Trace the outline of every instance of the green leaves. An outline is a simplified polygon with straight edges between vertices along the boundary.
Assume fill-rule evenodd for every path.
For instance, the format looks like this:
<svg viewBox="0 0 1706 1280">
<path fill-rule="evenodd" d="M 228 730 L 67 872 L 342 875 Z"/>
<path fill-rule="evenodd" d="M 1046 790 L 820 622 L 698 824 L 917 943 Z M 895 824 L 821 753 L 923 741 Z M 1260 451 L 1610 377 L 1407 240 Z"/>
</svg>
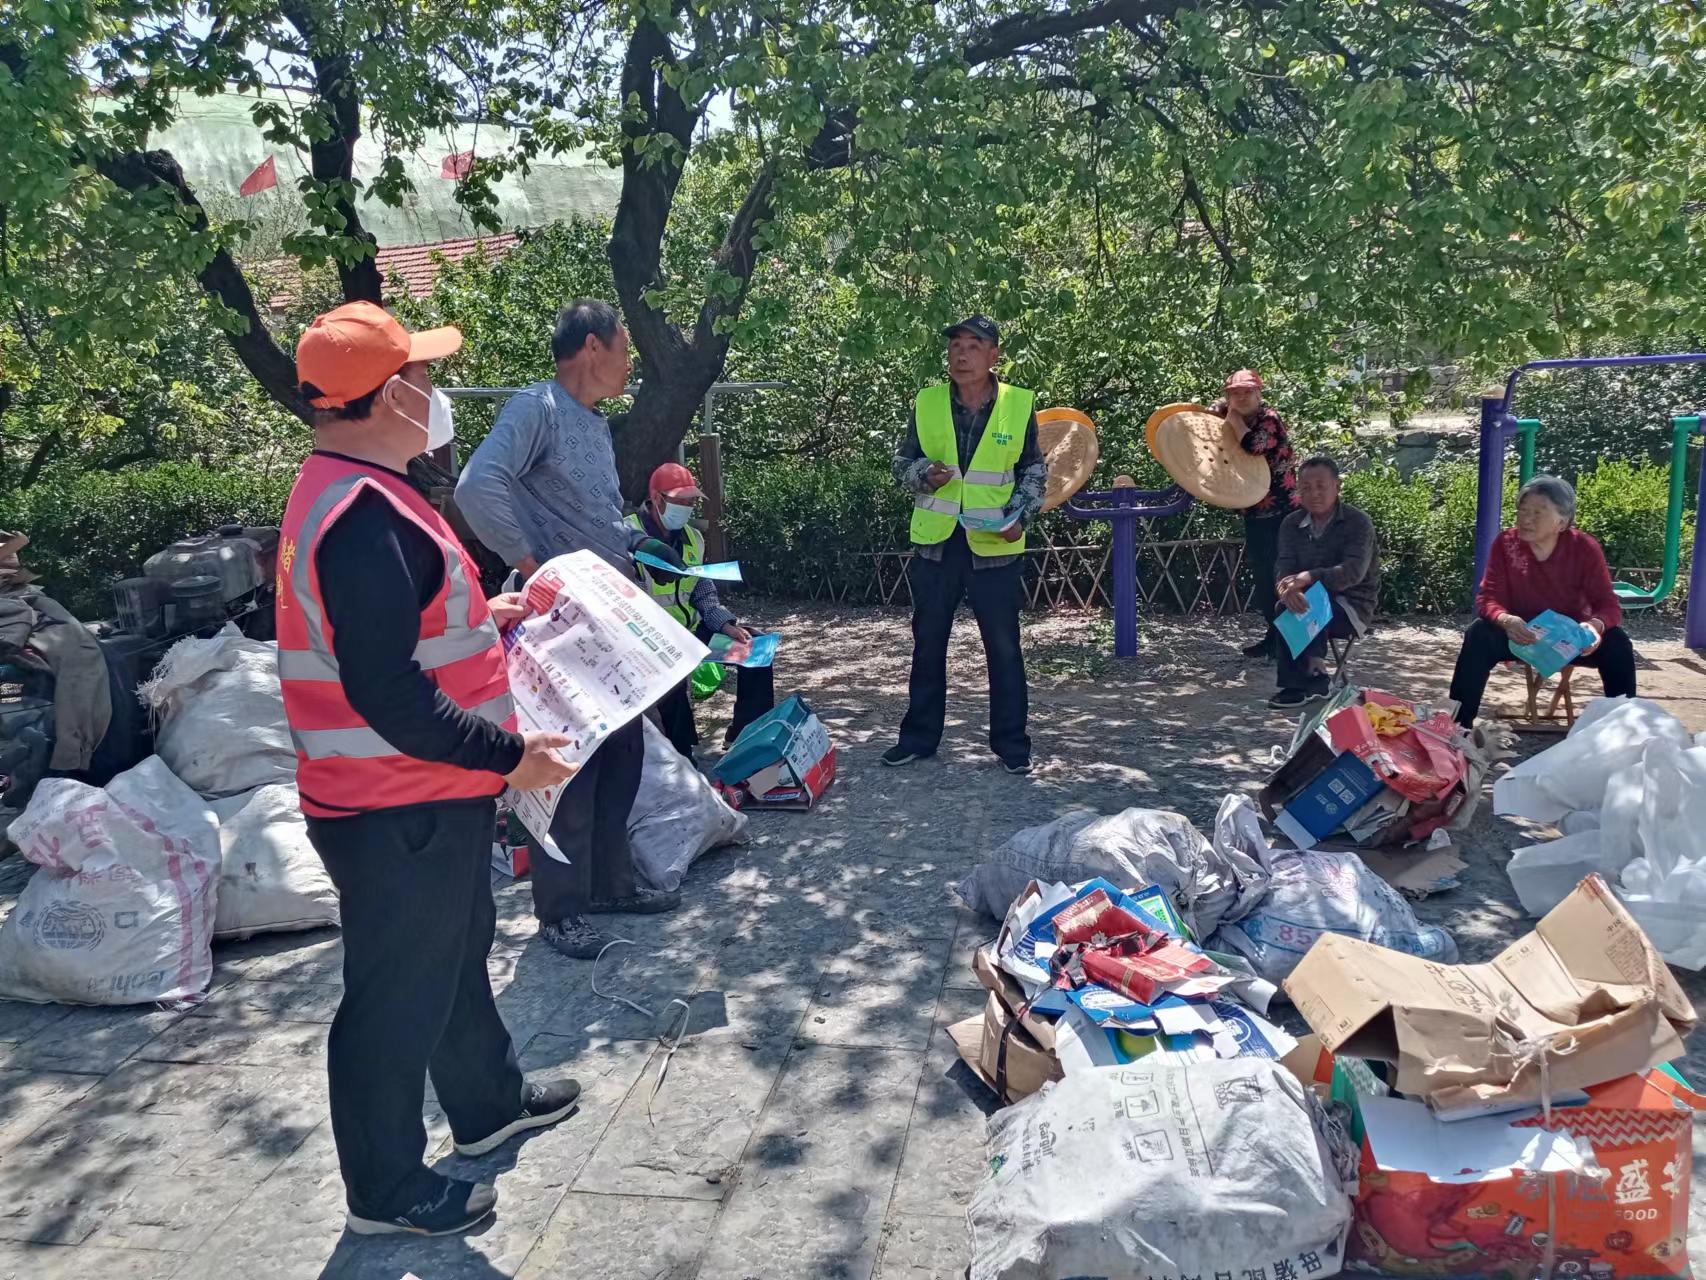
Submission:
<svg viewBox="0 0 1706 1280">
<path fill-rule="evenodd" d="M 364 202 L 400 203 L 415 197 L 400 160 L 476 120 L 509 130 L 454 188 L 475 223 L 495 227 L 503 177 L 545 157 L 584 147 L 625 170 L 637 276 L 623 294 L 663 313 L 677 330 L 636 329 L 646 358 L 661 362 L 692 339 L 702 315 L 740 364 L 763 334 L 814 332 L 813 346 L 916 373 L 934 365 L 934 328 L 969 303 L 1014 321 L 1020 372 L 1129 420 L 1151 396 L 1188 393 L 1226 360 L 1268 360 L 1313 390 L 1363 352 L 1392 363 L 1458 362 L 1479 371 L 1594 341 L 1706 327 L 1706 236 L 1699 234 L 1706 21 L 1690 7 L 1517 0 L 1391 5 L 1342 0 L 1153 10 L 1035 0 L 823 1 L 541 0 L 217 0 L 195 12 L 171 0 L 14 0 L 0 42 L 0 203 L 6 214 L 0 317 L 76 361 L 173 326 L 186 284 L 233 245 L 356 276 L 373 249 L 355 225 Z M 188 95 L 239 89 L 268 144 L 319 165 L 290 192 L 290 216 L 260 220 L 210 197 L 205 221 L 168 186 L 134 190 L 100 175 L 158 140 Z M 377 171 L 338 168 L 339 148 L 359 134 L 380 144 Z M 689 376 L 701 382 L 724 350 L 713 342 Z"/>
</svg>

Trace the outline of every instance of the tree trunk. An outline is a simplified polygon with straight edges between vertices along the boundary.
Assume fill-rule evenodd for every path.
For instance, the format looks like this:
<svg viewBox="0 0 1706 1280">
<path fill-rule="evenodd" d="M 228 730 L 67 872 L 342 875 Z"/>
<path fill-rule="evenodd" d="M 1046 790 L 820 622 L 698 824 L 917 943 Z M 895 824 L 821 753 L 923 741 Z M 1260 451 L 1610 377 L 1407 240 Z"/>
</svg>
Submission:
<svg viewBox="0 0 1706 1280">
<path fill-rule="evenodd" d="M 710 387 L 718 380 L 722 367 L 721 355 L 711 358 L 689 349 L 680 349 L 668 367 L 660 368 L 650 360 L 644 362 L 644 373 L 631 409 L 613 426 L 618 470 L 623 496 L 636 503 L 646 497 L 648 477 L 659 464 L 673 459 Z"/>
</svg>

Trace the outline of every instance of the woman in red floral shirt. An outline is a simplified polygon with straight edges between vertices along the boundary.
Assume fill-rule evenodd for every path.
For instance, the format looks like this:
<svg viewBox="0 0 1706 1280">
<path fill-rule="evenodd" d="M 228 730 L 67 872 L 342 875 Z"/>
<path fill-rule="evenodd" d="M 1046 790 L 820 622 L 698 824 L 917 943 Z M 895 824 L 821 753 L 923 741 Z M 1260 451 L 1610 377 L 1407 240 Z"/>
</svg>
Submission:
<svg viewBox="0 0 1706 1280">
<path fill-rule="evenodd" d="M 1241 444 L 1246 452 L 1263 458 L 1270 468 L 1270 490 L 1257 505 L 1244 511 L 1246 550 L 1255 579 L 1254 605 L 1268 625 L 1260 639 L 1242 650 L 1246 657 L 1273 659 L 1278 638 L 1271 621 L 1277 611 L 1275 568 L 1280 524 L 1293 507 L 1296 484 L 1295 461 L 1286 426 L 1277 413 L 1262 398 L 1263 381 L 1255 370 L 1241 369 L 1226 378 L 1224 398 L 1210 407 L 1212 413 L 1245 426 Z"/>
</svg>

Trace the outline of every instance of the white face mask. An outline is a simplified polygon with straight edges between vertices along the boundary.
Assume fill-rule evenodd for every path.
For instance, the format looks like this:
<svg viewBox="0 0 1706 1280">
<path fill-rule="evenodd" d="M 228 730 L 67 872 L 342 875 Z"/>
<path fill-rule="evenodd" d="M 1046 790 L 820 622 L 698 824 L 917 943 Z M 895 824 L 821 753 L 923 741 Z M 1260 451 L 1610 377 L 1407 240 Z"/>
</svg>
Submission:
<svg viewBox="0 0 1706 1280">
<path fill-rule="evenodd" d="M 411 414 L 396 410 L 406 419 L 424 432 L 426 439 L 424 452 L 432 452 L 454 441 L 453 411 L 449 397 L 436 388 L 429 394 L 395 374 L 392 381 L 419 395 L 425 396 L 429 400 L 427 420 L 424 424 Z"/>
<path fill-rule="evenodd" d="M 660 522 L 666 529 L 677 531 L 685 527 L 689 523 L 693 510 L 693 506 L 673 503 L 665 503 L 660 516 Z"/>
</svg>

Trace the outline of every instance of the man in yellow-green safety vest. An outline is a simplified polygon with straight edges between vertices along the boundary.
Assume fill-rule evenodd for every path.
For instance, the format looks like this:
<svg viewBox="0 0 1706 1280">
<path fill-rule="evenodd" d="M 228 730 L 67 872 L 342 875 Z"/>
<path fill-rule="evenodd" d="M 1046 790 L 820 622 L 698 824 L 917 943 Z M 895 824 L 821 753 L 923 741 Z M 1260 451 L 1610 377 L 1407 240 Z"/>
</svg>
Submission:
<svg viewBox="0 0 1706 1280">
<path fill-rule="evenodd" d="M 647 502 L 626 518 L 629 525 L 668 545 L 688 568 L 704 564 L 704 535 L 688 522 L 703 495 L 687 466 L 672 462 L 659 465 L 649 478 Z M 740 645 L 751 641 L 751 634 L 721 602 L 713 580 L 669 573 L 635 560 L 635 565 L 655 602 L 706 643 L 719 631 Z M 723 739 L 726 748 L 745 727 L 774 706 L 772 667 L 735 667 L 736 695 L 732 719 Z M 680 753 L 691 760 L 698 740 L 688 681 L 661 699 L 657 707 L 663 730 Z"/>
<path fill-rule="evenodd" d="M 962 597 L 969 601 L 982 636 L 989 674 L 989 745 L 1008 772 L 1021 775 L 1031 770 L 1031 746 L 1027 731 L 1027 689 L 1018 627 L 1026 530 L 1041 509 L 1048 469 L 1039 444 L 1032 391 L 1000 382 L 994 371 L 1001 359 L 998 327 L 984 315 L 975 314 L 943 331 L 948 341 L 949 382 L 921 390 L 892 465 L 896 481 L 915 497 L 910 532 L 915 554 L 910 568 L 914 646 L 909 683 L 909 704 L 896 744 L 881 757 L 885 765 L 900 766 L 935 755 L 943 733 L 947 690 L 946 656 L 955 614 Z"/>
</svg>

